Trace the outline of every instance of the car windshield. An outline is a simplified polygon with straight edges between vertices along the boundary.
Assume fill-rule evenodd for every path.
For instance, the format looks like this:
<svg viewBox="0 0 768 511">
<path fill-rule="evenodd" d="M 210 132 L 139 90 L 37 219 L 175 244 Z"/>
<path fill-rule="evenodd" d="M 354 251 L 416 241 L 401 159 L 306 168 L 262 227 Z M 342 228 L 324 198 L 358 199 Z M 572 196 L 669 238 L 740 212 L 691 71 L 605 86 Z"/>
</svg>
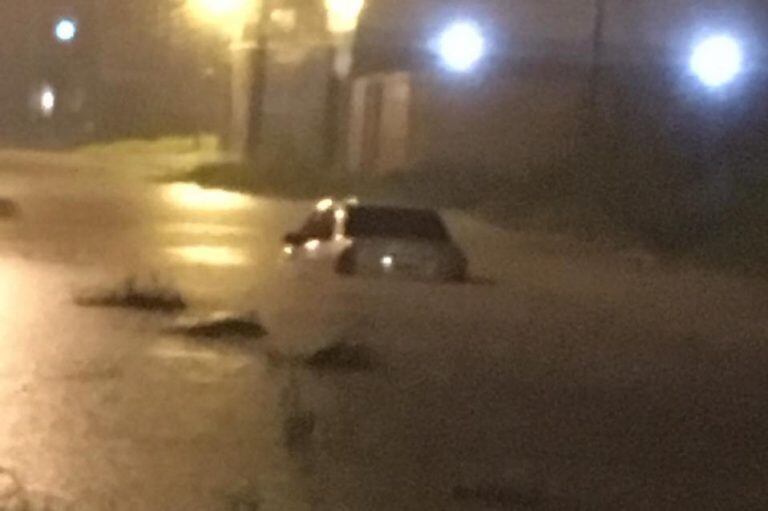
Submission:
<svg viewBox="0 0 768 511">
<path fill-rule="evenodd" d="M 369 238 L 373 237 L 439 241 L 449 241 L 449 236 L 446 227 L 438 214 L 429 210 L 377 207 L 356 207 L 350 209 L 346 233 L 351 238 Z"/>
</svg>

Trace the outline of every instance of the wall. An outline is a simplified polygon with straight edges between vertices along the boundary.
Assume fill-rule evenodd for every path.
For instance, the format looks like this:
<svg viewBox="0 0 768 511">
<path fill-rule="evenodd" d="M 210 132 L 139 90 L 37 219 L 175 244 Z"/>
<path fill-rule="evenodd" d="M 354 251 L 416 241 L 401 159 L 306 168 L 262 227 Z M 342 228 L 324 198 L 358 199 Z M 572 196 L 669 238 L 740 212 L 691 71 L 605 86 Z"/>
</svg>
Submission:
<svg viewBox="0 0 768 511">
<path fill-rule="evenodd" d="M 556 49 L 567 54 L 574 54 L 590 48 L 594 25 L 596 0 L 408 0 L 368 0 L 361 26 L 361 41 L 365 45 L 385 51 L 395 51 L 402 46 L 416 48 L 424 45 L 447 23 L 458 18 L 471 18 L 487 29 L 494 40 L 496 49 L 504 53 L 525 54 Z M 720 27 L 735 31 L 759 32 L 764 20 L 765 5 L 759 0 L 606 0 L 605 36 L 607 45 L 627 48 L 648 47 L 676 47 L 694 35 Z"/>
<path fill-rule="evenodd" d="M 273 47 L 270 52 L 270 60 L 267 72 L 268 79 L 264 102 L 263 142 L 270 150 L 282 154 L 278 158 L 284 162 L 310 169 L 322 167 L 325 158 L 326 126 L 326 115 L 332 69 L 331 52 L 329 48 L 317 45 L 294 43 L 283 47 Z"/>
<path fill-rule="evenodd" d="M 102 122 L 107 133 L 124 136 L 152 136 L 170 132 L 226 131 L 230 92 L 230 58 L 227 38 L 217 27 L 199 22 L 185 11 L 184 4 L 171 0 L 98 0 L 100 40 L 98 55 L 98 65 L 101 85 L 99 101 L 103 113 Z"/>
<path fill-rule="evenodd" d="M 766 78 L 761 28 L 767 8 L 755 0 L 606 0 L 604 47 L 599 78 L 593 95 L 589 90 L 593 60 L 594 0 L 568 0 L 443 2 L 438 0 L 419 0 L 404 4 L 389 0 L 373 0 L 359 35 L 357 74 L 363 78 L 400 69 L 411 72 L 414 91 L 408 156 L 411 166 L 477 166 L 523 174 L 556 167 L 584 149 L 584 138 L 598 133 L 597 121 L 622 132 L 628 154 L 650 156 L 656 150 L 677 153 L 703 167 L 711 164 L 718 149 L 750 134 L 738 126 L 762 127 L 764 111 L 759 92 Z M 741 39 L 747 52 L 747 72 L 741 82 L 723 91 L 706 90 L 691 74 L 687 63 L 693 45 L 705 35 L 722 31 Z M 452 75 L 440 67 L 435 55 L 429 52 L 429 41 L 448 20 L 470 16 L 486 28 L 492 51 L 484 67 L 468 75 Z"/>
<path fill-rule="evenodd" d="M 0 68 L 2 72 L 0 76 L 0 131 L 4 135 L 16 128 L 27 116 L 28 93 L 31 86 L 33 65 L 29 57 L 34 49 L 31 44 L 30 29 L 34 25 L 31 21 L 32 14 L 29 3 L 20 0 L 6 0 L 3 10 L 3 15 L 0 21 L 0 32 L 3 33 L 4 41 L 0 48 Z"/>
<path fill-rule="evenodd" d="M 397 72 L 388 74 L 372 75 L 356 80 L 352 88 L 346 164 L 347 169 L 354 173 L 370 173 L 381 174 L 404 169 L 411 164 L 412 148 L 412 116 L 414 112 L 413 95 L 413 82 L 410 74 L 403 72 Z"/>
<path fill-rule="evenodd" d="M 439 73 L 409 73 L 399 72 L 361 77 L 355 81 L 351 113 L 352 128 L 349 139 L 349 169 L 355 172 L 378 174 L 412 168 L 477 169 L 517 173 L 521 176 L 555 164 L 574 151 L 581 130 L 586 78 L 570 76 L 578 72 L 567 67 L 552 69 L 529 69 L 525 77 L 510 75 L 495 75 L 472 81 L 452 80 Z M 370 136 L 376 139 L 373 151 Z M 381 97 L 374 97 L 377 90 Z"/>
<path fill-rule="evenodd" d="M 345 127 L 346 116 L 342 115 L 348 93 L 342 77 L 347 71 L 342 64 L 349 59 L 349 41 L 345 38 L 331 36 L 326 29 L 324 0 L 283 0 L 273 3 L 271 21 L 266 30 L 266 45 L 267 64 L 264 72 L 266 87 L 260 104 L 258 93 L 262 88 L 255 71 L 259 71 L 259 25 L 253 24 L 246 29 L 243 47 L 236 55 L 231 135 L 233 142 L 232 155 L 257 159 L 278 171 L 282 168 L 307 172 L 320 172 L 332 167 L 338 152 L 338 142 Z"/>
<path fill-rule="evenodd" d="M 524 175 L 558 161 L 572 149 L 581 126 L 579 114 L 584 104 L 585 82 L 574 70 L 558 67 L 552 71 L 529 69 L 526 73 L 498 74 L 472 84 L 452 83 L 440 75 L 423 75 L 420 81 L 421 99 L 416 116 L 423 138 L 418 153 L 424 161 L 456 166 L 468 165 L 494 171 L 499 170 Z"/>
</svg>

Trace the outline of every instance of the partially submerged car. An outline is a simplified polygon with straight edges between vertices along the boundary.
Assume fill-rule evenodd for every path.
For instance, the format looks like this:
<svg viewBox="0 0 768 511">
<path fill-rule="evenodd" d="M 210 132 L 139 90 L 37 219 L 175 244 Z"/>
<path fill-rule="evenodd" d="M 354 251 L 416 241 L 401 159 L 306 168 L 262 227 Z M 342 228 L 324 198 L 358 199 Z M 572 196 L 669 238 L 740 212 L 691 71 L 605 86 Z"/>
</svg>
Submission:
<svg viewBox="0 0 768 511">
<path fill-rule="evenodd" d="M 379 205 L 363 205 L 354 200 L 338 201 L 327 199 L 320 202 L 300 229 L 285 236 L 284 252 L 291 260 L 311 265 L 326 266 L 343 275 L 357 275 L 399 276 L 421 280 L 448 282 L 461 282 L 466 279 L 468 268 L 467 258 L 452 238 L 440 215 L 435 210 Z"/>
</svg>

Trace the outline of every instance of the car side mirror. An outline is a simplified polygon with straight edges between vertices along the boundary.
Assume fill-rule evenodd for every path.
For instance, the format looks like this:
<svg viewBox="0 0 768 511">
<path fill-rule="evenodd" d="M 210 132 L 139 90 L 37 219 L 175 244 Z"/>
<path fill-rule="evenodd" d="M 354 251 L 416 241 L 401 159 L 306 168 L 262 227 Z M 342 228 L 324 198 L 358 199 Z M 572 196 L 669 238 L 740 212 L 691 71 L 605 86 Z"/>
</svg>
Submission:
<svg viewBox="0 0 768 511">
<path fill-rule="evenodd" d="M 300 234 L 295 232 L 291 232 L 286 234 L 284 238 L 285 243 L 293 246 L 297 246 L 303 244 L 305 240 L 304 236 Z"/>
</svg>

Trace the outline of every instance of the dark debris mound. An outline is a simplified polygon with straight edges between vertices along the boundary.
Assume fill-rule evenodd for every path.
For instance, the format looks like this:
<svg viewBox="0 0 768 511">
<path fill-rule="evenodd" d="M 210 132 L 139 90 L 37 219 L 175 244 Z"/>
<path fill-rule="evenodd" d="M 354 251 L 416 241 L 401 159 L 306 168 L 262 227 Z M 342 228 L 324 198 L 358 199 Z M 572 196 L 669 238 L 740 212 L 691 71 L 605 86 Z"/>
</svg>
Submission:
<svg viewBox="0 0 768 511">
<path fill-rule="evenodd" d="M 375 362 L 372 352 L 364 346 L 358 345 L 353 345 L 345 342 L 341 342 L 317 352 L 305 359 L 305 364 L 313 369 L 322 370 L 347 371 L 352 372 L 372 370 L 375 366 Z"/>
<path fill-rule="evenodd" d="M 240 314 L 224 312 L 219 312 L 203 318 L 184 319 L 170 329 L 171 333 L 179 334 L 199 338 L 219 339 L 236 338 L 243 338 L 256 339 L 266 336 L 268 333 L 255 314 Z"/>
<path fill-rule="evenodd" d="M 19 211 L 18 207 L 15 202 L 10 199 L 0 198 L 0 219 L 5 218 L 11 218 L 17 216 Z"/>
<path fill-rule="evenodd" d="M 171 287 L 160 285 L 155 278 L 149 284 L 141 284 L 134 278 L 130 278 L 113 290 L 89 293 L 76 297 L 75 301 L 79 306 L 94 307 L 128 308 L 146 311 L 171 313 L 187 309 L 187 303 L 179 292 Z"/>
</svg>

